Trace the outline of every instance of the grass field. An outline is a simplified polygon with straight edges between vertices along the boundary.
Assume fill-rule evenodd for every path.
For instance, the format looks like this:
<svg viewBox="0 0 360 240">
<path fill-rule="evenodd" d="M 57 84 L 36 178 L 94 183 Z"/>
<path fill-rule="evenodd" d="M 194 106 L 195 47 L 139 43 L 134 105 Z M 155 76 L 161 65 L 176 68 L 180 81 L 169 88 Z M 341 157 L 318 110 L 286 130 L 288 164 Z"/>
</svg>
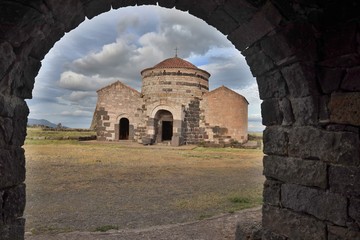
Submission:
<svg viewBox="0 0 360 240">
<path fill-rule="evenodd" d="M 26 230 L 34 233 L 72 231 L 98 231 L 110 229 L 137 228 L 198 220 L 224 213 L 229 213 L 261 204 L 263 178 L 262 173 L 262 150 L 248 150 L 228 148 L 173 148 L 150 146 L 144 146 L 137 144 L 86 142 L 63 140 L 27 140 L 25 146 L 27 166 L 27 203 L 25 214 L 27 221 Z"/>
</svg>

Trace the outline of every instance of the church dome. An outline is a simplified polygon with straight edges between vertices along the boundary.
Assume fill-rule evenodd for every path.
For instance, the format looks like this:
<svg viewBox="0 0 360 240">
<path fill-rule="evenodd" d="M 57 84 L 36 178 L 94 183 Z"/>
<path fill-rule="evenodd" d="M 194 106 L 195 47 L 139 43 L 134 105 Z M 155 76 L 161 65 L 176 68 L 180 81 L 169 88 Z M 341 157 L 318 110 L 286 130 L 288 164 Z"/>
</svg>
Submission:
<svg viewBox="0 0 360 240">
<path fill-rule="evenodd" d="M 172 57 L 174 58 L 169 58 L 164 60 L 153 67 L 154 68 L 183 68 L 198 69 L 196 66 L 189 62 L 178 57 Z"/>
</svg>

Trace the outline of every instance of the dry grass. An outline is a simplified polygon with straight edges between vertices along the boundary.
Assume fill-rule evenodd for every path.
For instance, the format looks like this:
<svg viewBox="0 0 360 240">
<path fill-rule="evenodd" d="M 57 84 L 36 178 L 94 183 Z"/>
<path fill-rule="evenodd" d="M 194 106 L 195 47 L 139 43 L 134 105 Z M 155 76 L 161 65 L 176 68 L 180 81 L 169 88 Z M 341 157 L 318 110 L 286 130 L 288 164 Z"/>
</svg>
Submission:
<svg viewBox="0 0 360 240">
<path fill-rule="evenodd" d="M 127 145 L 116 143 L 103 144 L 95 142 L 91 143 L 82 143 L 70 141 L 53 141 L 40 140 L 28 142 L 25 146 L 27 163 L 27 204 L 25 216 L 27 220 L 26 229 L 35 233 L 50 232 L 72 231 L 77 230 L 94 231 L 105 226 L 115 226 L 120 228 L 139 228 L 157 225 L 190 221 L 229 212 L 261 204 L 262 185 L 264 180 L 262 173 L 262 154 L 261 150 L 215 149 L 198 148 L 191 150 L 185 150 L 165 148 L 147 147 L 135 144 Z"/>
</svg>

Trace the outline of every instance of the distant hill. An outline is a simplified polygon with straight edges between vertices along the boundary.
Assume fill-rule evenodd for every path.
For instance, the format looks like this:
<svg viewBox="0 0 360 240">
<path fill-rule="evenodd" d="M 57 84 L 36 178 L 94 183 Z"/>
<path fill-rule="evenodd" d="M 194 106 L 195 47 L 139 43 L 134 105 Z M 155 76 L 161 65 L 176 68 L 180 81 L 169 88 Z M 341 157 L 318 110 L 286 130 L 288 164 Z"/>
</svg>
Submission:
<svg viewBox="0 0 360 240">
<path fill-rule="evenodd" d="M 57 124 L 55 124 L 47 120 L 43 119 L 36 119 L 28 118 L 28 125 L 31 126 L 38 125 L 47 126 L 51 128 L 56 128 L 57 126 Z M 61 127 L 65 128 L 67 127 L 63 126 Z"/>
</svg>

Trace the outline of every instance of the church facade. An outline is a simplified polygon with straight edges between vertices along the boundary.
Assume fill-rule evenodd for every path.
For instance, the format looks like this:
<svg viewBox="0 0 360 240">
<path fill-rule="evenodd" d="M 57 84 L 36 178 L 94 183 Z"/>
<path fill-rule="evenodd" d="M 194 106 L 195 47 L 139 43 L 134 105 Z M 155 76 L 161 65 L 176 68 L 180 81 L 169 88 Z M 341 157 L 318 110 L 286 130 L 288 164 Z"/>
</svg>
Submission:
<svg viewBox="0 0 360 240">
<path fill-rule="evenodd" d="M 209 92 L 209 73 L 176 56 L 163 61 L 153 67 L 145 69 L 141 72 L 142 80 L 142 88 L 140 92 L 118 81 L 98 90 L 98 99 L 91 127 L 97 131 L 97 139 L 103 141 L 132 140 L 144 144 L 165 143 L 174 146 L 205 143 L 218 144 L 229 144 L 234 142 L 243 143 L 247 141 L 248 109 L 248 101 L 241 95 L 223 86 Z"/>
</svg>

